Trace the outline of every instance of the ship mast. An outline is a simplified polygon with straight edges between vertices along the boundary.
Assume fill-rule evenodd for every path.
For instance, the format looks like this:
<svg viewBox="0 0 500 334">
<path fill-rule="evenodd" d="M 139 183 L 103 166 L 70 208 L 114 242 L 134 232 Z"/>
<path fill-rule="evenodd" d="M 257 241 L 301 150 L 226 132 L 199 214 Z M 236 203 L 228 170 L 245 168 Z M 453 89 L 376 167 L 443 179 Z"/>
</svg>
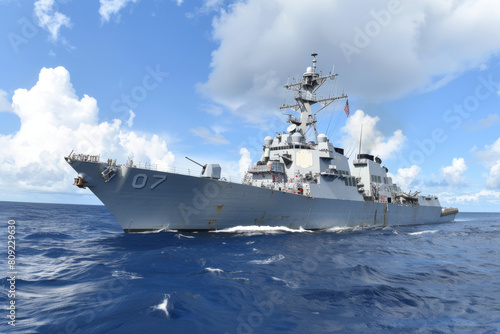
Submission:
<svg viewBox="0 0 500 334">
<path fill-rule="evenodd" d="M 316 95 L 317 90 L 328 80 L 333 80 L 338 74 L 331 73 L 323 77 L 320 73 L 316 73 L 316 59 L 317 53 L 310 54 L 313 58 L 313 66 L 307 68 L 300 81 L 293 82 L 291 85 L 287 83 L 284 87 L 289 90 L 295 90 L 294 97 L 296 103 L 294 104 L 281 106 L 280 110 L 289 109 L 299 117 L 297 117 L 289 113 L 287 122 L 295 126 L 288 127 L 294 131 L 300 132 L 305 139 L 307 128 L 312 125 L 314 127 L 316 138 L 317 139 L 318 135 L 316 125 L 316 114 L 336 100 L 346 98 L 348 97 L 344 93 L 340 96 L 336 96 L 332 95 L 326 98 L 318 98 Z M 317 103 L 322 107 L 313 114 L 312 111 L 311 106 Z"/>
</svg>

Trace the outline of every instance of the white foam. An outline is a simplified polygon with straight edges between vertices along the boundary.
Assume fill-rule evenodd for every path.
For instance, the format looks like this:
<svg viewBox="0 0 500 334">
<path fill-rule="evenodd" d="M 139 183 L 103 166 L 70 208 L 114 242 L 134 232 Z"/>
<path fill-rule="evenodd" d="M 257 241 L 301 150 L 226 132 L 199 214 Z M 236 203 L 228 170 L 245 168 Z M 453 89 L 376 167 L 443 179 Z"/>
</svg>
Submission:
<svg viewBox="0 0 500 334">
<path fill-rule="evenodd" d="M 269 234 L 286 233 L 299 233 L 308 232 L 312 233 L 314 231 L 306 230 L 301 227 L 298 229 L 293 229 L 283 226 L 237 226 L 229 228 L 213 231 L 210 232 L 219 233 L 241 233 L 247 235 Z"/>
<path fill-rule="evenodd" d="M 207 271 L 209 271 L 207 272 L 219 274 L 225 272 L 222 269 L 207 267 L 203 269 Z"/>
<path fill-rule="evenodd" d="M 342 233 L 340 232 L 351 231 L 355 231 L 360 229 L 362 228 L 358 226 L 354 227 L 350 227 L 346 226 L 340 227 L 336 226 L 338 227 L 332 227 L 324 230 L 325 232 Z"/>
<path fill-rule="evenodd" d="M 135 273 L 132 273 L 124 271 L 114 271 L 112 275 L 114 277 L 126 278 L 131 279 L 141 279 L 144 278 Z"/>
<path fill-rule="evenodd" d="M 179 239 L 181 239 L 181 237 L 184 238 L 196 238 L 193 236 L 189 236 L 185 235 L 178 233 L 180 234 L 178 234 L 175 236 Z"/>
<path fill-rule="evenodd" d="M 167 318 L 169 318 L 169 313 L 167 307 L 168 309 L 168 303 L 170 296 L 169 294 L 165 294 L 164 296 L 164 300 L 159 304 L 155 306 L 152 307 L 157 310 L 164 311 L 166 315 Z"/>
<path fill-rule="evenodd" d="M 268 264 L 280 261 L 284 259 L 286 257 L 281 254 L 277 254 L 279 255 L 276 255 L 264 260 L 252 260 L 247 263 L 251 264 Z"/>
<path fill-rule="evenodd" d="M 231 279 L 238 280 L 242 280 L 246 282 L 248 282 L 251 280 L 248 278 L 240 277 L 236 277 Z"/>
<path fill-rule="evenodd" d="M 437 230 L 428 230 L 424 231 L 418 232 L 409 233 L 409 235 L 416 235 L 429 234 L 433 234 L 439 231 Z"/>
<path fill-rule="evenodd" d="M 157 230 L 152 230 L 139 232 L 135 232 L 133 233 L 142 234 L 148 234 L 164 232 L 177 232 L 177 230 L 171 230 L 166 228 L 162 228 Z"/>
<path fill-rule="evenodd" d="M 282 282 L 286 284 L 286 286 L 293 288 L 297 288 L 299 286 L 296 283 L 282 279 L 272 276 L 271 278 L 276 281 Z"/>
</svg>

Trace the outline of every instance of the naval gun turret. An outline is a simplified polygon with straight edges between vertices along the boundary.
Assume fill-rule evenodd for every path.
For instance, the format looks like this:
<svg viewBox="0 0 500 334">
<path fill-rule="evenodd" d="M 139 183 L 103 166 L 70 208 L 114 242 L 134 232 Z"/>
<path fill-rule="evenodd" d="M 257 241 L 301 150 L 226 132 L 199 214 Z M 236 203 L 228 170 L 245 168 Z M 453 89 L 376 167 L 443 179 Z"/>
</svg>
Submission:
<svg viewBox="0 0 500 334">
<path fill-rule="evenodd" d="M 198 165 L 202 167 L 201 177 L 209 178 L 214 179 L 220 179 L 221 177 L 221 168 L 219 164 L 207 164 L 203 165 L 187 157 L 185 157 L 185 158 Z"/>
</svg>

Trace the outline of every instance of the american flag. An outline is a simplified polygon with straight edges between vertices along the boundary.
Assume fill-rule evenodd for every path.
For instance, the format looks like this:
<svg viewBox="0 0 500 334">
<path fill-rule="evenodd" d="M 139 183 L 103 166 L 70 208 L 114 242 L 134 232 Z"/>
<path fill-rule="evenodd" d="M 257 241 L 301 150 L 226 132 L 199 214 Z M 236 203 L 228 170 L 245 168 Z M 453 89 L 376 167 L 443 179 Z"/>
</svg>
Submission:
<svg viewBox="0 0 500 334">
<path fill-rule="evenodd" d="M 346 105 L 345 103 L 344 111 L 347 117 L 349 116 L 350 112 L 348 100 L 346 100 Z"/>
</svg>

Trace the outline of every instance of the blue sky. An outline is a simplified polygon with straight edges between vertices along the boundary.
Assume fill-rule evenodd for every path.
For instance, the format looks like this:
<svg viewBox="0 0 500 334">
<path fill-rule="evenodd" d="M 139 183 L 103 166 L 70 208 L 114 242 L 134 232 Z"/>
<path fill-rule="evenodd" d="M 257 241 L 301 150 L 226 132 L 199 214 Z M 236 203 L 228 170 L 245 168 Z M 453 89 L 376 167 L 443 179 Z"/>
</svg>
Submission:
<svg viewBox="0 0 500 334">
<path fill-rule="evenodd" d="M 0 200 L 34 201 L 68 203 L 100 203 L 88 190 L 79 190 L 71 185 L 74 173 L 61 158 L 72 150 L 126 161 L 127 157 L 183 170 L 200 171 L 183 156 L 204 162 L 220 163 L 225 174 L 238 178 L 249 163 L 260 159 L 263 137 L 287 129 L 278 108 L 287 96 L 283 86 L 289 77 L 299 77 L 310 64 L 312 51 L 318 53 L 318 70 L 328 73 L 334 64 L 339 77 L 330 88 L 349 95 L 351 115 L 346 119 L 341 101 L 320 114 L 320 132 L 327 132 L 333 142 L 349 151 L 358 147 L 359 131 L 363 124 L 363 150 L 381 157 L 396 181 L 404 188 L 438 195 L 443 205 L 457 206 L 463 211 L 500 211 L 500 73 L 499 69 L 500 31 L 497 20 L 500 15 L 500 4 L 494 1 L 365 1 L 361 2 L 266 0 L 228 1 L 220 0 L 190 1 L 158 0 L 30 1 L 0 0 Z"/>
</svg>

